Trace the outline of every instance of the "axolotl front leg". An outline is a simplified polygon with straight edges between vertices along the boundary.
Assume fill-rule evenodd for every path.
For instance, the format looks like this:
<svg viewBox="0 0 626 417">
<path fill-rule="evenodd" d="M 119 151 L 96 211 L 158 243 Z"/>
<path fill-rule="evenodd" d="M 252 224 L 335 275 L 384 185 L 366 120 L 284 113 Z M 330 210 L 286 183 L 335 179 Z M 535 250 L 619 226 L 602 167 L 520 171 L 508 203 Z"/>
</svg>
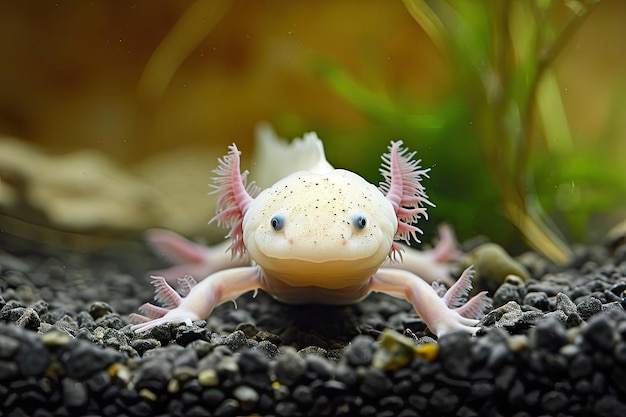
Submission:
<svg viewBox="0 0 626 417">
<path fill-rule="evenodd" d="M 154 299 L 164 305 L 162 307 L 147 303 L 138 309 L 143 314 L 131 314 L 131 319 L 139 323 L 132 326 L 133 331 L 142 332 L 162 324 L 171 323 L 188 323 L 208 317 L 215 307 L 227 301 L 233 301 L 241 295 L 249 291 L 258 289 L 263 287 L 259 267 L 240 267 L 219 271 L 212 274 L 198 284 L 189 276 L 179 279 L 179 285 L 186 296 L 180 296 L 166 281 L 163 277 L 154 277 L 153 284 L 156 290 Z"/>
<path fill-rule="evenodd" d="M 466 299 L 472 288 L 471 277 L 474 271 L 470 266 L 463 273 L 453 286 L 449 288 L 443 296 L 439 295 L 432 286 L 416 275 L 406 270 L 382 268 L 370 279 L 368 289 L 371 291 L 382 292 L 395 297 L 403 299 L 411 303 L 415 310 L 431 331 L 438 336 L 455 331 L 462 331 L 475 334 L 479 328 L 475 327 L 483 313 L 491 304 L 486 292 L 481 292 L 468 301 Z"/>
</svg>

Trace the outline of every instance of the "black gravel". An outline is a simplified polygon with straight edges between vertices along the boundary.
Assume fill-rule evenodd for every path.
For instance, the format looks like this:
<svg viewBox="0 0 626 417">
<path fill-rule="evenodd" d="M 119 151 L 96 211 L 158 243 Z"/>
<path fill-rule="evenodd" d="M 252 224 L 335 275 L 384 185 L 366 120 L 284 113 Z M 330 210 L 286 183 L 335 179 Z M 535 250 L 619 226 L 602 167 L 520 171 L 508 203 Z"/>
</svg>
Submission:
<svg viewBox="0 0 626 417">
<path fill-rule="evenodd" d="M 626 245 L 610 250 L 604 247 L 580 249 L 570 265 L 559 269 L 532 253 L 519 258 L 533 277 L 528 281 L 509 276 L 493 295 L 495 308 L 482 319 L 483 328 L 475 338 L 461 333 L 445 335 L 437 341 L 405 302 L 375 293 L 357 305 L 343 307 L 282 305 L 263 293 L 254 298 L 249 293 L 238 300 L 238 310 L 231 304 L 221 306 L 206 320 L 187 325 L 160 326 L 141 336 L 129 331 L 127 315 L 153 296 L 145 271 L 158 266 L 156 261 L 136 244 L 89 254 L 45 248 L 25 249 L 24 243 L 4 235 L 0 252 L 0 416 L 62 416 L 85 415 L 116 416 L 232 416 L 249 415 L 282 416 L 626 416 Z"/>
</svg>

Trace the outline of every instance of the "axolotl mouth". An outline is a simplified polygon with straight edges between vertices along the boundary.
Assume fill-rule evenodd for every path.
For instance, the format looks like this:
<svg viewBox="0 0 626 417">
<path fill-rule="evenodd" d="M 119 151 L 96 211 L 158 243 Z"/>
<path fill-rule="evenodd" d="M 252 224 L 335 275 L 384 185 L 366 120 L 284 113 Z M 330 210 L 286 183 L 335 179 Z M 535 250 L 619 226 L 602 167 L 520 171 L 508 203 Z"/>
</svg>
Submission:
<svg viewBox="0 0 626 417">
<path fill-rule="evenodd" d="M 359 287 L 367 283 L 368 279 L 375 274 L 381 262 L 368 259 L 353 261 L 340 260 L 321 262 L 313 262 L 291 259 L 276 259 L 266 258 L 263 262 L 258 264 L 261 269 L 263 278 L 267 286 L 272 287 L 277 296 L 282 292 L 278 289 L 283 286 L 293 288 L 312 287 L 331 290 Z M 355 301 L 353 296 L 351 301 Z"/>
<path fill-rule="evenodd" d="M 326 233 L 315 230 L 311 231 L 301 227 L 295 228 L 282 234 L 270 233 L 259 228 L 252 237 L 253 242 L 247 241 L 248 251 L 267 277 L 273 276 L 280 277 L 280 281 L 295 287 L 310 286 L 320 286 L 326 288 L 340 288 L 364 282 L 375 272 L 388 256 L 392 240 L 385 241 L 385 236 L 376 225 L 372 225 L 370 232 L 359 234 L 351 233 L 350 224 L 334 224 L 332 233 Z"/>
<path fill-rule="evenodd" d="M 344 305 L 354 303 L 365 297 L 369 292 L 369 279 L 378 271 L 377 267 L 365 267 L 365 265 L 349 265 L 343 261 L 335 261 L 320 263 L 310 263 L 301 261 L 281 260 L 280 265 L 273 264 L 269 269 L 261 267 L 261 278 L 264 283 L 265 290 L 278 300 L 290 304 L 316 303 Z M 282 266 L 280 270 L 275 269 Z"/>
</svg>

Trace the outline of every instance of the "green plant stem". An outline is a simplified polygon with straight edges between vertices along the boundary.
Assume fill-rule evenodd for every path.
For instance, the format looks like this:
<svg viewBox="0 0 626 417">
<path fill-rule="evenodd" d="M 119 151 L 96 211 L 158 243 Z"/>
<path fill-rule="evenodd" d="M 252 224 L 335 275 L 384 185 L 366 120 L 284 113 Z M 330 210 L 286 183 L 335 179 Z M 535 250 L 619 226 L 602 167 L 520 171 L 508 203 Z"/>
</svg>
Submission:
<svg viewBox="0 0 626 417">
<path fill-rule="evenodd" d="M 526 172 L 530 153 L 533 146 L 534 138 L 535 109 L 538 90 L 543 77 L 547 69 L 550 68 L 554 61 L 560 54 L 584 21 L 595 9 L 600 2 L 594 0 L 584 13 L 578 14 L 573 17 L 553 43 L 538 53 L 538 61 L 536 70 L 529 87 L 526 102 L 521 117 L 523 132 L 523 140 L 519 141 L 519 146 L 515 154 L 515 159 L 513 171 L 515 178 L 521 178 L 523 172 Z"/>
<path fill-rule="evenodd" d="M 517 226 L 531 244 L 555 262 L 562 264 L 573 255 L 571 250 L 547 222 L 545 214 L 534 200 L 529 201 L 531 183 L 528 163 L 536 134 L 534 129 L 537 97 L 541 82 L 547 70 L 569 42 L 584 21 L 600 2 L 593 2 L 585 12 L 574 16 L 553 43 L 539 53 L 537 67 L 530 84 L 526 101 L 521 117 L 521 132 L 522 137 L 513 156 L 514 160 L 513 165 L 511 185 L 515 192 L 510 194 L 504 201 L 510 201 L 506 208 L 509 217 Z"/>
</svg>

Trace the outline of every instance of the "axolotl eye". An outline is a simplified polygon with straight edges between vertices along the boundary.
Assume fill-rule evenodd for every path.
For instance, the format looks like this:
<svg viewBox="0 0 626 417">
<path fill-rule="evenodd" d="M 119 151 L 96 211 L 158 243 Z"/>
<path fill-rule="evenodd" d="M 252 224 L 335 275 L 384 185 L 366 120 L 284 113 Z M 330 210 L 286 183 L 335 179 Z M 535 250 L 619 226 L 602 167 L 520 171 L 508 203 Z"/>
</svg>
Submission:
<svg viewBox="0 0 626 417">
<path fill-rule="evenodd" d="M 276 214 L 271 218 L 270 223 L 272 229 L 276 231 L 280 231 L 284 226 L 284 216 L 280 214 Z"/>
<path fill-rule="evenodd" d="M 365 228 L 367 224 L 367 218 L 362 214 L 356 214 L 353 219 L 353 223 L 354 227 L 358 230 L 361 230 Z"/>
</svg>

